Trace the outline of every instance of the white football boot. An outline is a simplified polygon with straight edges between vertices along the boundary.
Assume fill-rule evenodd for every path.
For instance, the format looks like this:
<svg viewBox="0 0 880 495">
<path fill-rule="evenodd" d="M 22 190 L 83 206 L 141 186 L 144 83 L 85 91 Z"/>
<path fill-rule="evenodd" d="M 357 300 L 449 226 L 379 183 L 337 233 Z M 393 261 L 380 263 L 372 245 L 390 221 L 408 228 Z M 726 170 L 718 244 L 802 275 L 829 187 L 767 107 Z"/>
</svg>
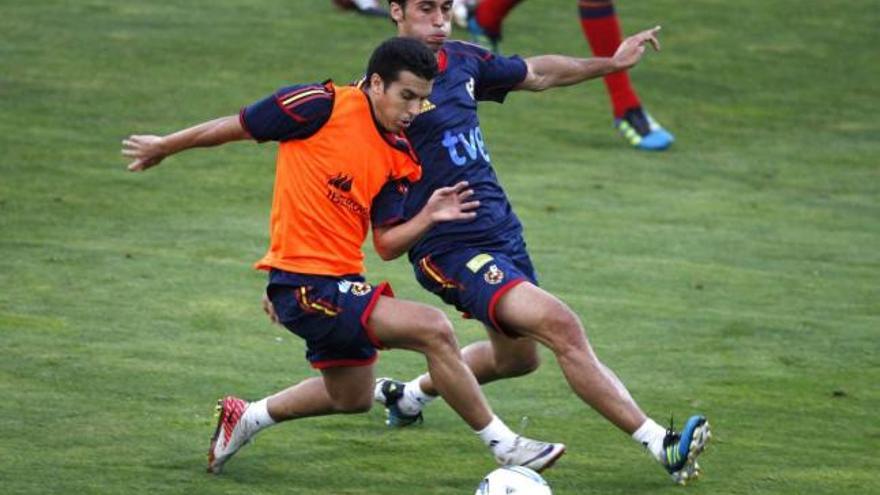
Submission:
<svg viewBox="0 0 880 495">
<path fill-rule="evenodd" d="M 212 437 L 208 455 L 208 463 L 207 472 L 218 474 L 222 471 L 224 464 L 239 450 L 247 444 L 258 430 L 254 427 L 249 427 L 247 423 L 240 420 L 250 404 L 244 400 L 233 396 L 227 396 L 217 402 L 218 423 Z"/>
<path fill-rule="evenodd" d="M 551 443 L 534 440 L 521 436 L 517 436 L 512 447 L 504 452 L 495 452 L 496 461 L 503 466 L 522 466 L 540 472 L 550 467 L 565 453 L 566 449 L 565 445 L 560 443 Z"/>
</svg>

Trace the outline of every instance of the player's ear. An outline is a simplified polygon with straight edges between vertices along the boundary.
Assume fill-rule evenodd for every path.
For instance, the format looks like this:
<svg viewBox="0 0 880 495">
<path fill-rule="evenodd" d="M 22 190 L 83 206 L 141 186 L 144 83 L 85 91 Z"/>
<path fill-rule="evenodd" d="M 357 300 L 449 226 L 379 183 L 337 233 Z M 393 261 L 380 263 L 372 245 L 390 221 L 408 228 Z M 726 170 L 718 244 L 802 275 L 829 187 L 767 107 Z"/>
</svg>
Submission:
<svg viewBox="0 0 880 495">
<path fill-rule="evenodd" d="M 400 23 L 404 18 L 405 13 L 403 7 L 400 3 L 392 1 L 393 2 L 389 2 L 389 13 L 392 20 L 396 24 Z"/>
<path fill-rule="evenodd" d="M 381 77 L 378 73 L 374 73 L 369 76 L 370 90 L 374 95 L 384 93 L 385 89 L 385 84 Z"/>
</svg>

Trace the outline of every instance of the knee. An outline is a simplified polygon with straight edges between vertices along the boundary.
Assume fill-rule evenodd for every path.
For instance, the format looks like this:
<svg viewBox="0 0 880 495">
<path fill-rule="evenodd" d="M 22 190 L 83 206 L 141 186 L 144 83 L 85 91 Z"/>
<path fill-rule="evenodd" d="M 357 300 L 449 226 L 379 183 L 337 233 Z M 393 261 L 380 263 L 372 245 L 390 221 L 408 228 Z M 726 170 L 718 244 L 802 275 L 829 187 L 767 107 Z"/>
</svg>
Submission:
<svg viewBox="0 0 880 495">
<path fill-rule="evenodd" d="M 566 306 L 561 305 L 558 309 L 550 313 L 543 321 L 543 333 L 550 348 L 557 354 L 569 352 L 580 352 L 588 348 L 588 345 L 584 329 L 578 317 Z"/>
<path fill-rule="evenodd" d="M 436 310 L 432 310 L 427 312 L 422 321 L 424 327 L 421 332 L 423 348 L 426 353 L 446 353 L 450 352 L 459 353 L 459 348 L 452 324 L 443 312 Z"/>
</svg>

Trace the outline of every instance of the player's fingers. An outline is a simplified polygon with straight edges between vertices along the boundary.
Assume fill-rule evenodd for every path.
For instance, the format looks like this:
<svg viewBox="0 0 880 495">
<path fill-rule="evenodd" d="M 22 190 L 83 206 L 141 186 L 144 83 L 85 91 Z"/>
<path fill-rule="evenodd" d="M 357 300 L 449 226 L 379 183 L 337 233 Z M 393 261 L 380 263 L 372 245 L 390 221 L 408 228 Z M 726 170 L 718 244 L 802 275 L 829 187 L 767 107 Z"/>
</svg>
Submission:
<svg viewBox="0 0 880 495">
<path fill-rule="evenodd" d="M 452 187 L 453 192 L 458 193 L 459 193 L 468 187 L 469 183 L 466 181 L 460 181 Z"/>
<path fill-rule="evenodd" d="M 134 172 L 141 171 L 143 170 L 144 166 L 143 161 L 141 160 L 136 160 L 132 162 L 127 166 L 128 171 Z"/>
<path fill-rule="evenodd" d="M 473 201 L 461 204 L 460 209 L 462 211 L 468 211 L 476 209 L 480 206 L 480 201 L 476 200 L 477 201 Z"/>
<path fill-rule="evenodd" d="M 655 27 L 653 28 L 644 30 L 638 33 L 634 36 L 639 38 L 642 41 L 646 40 L 647 38 L 656 36 L 657 32 L 659 31 L 659 27 Z"/>
<path fill-rule="evenodd" d="M 436 200 L 440 200 L 445 198 L 452 194 L 452 187 L 442 187 L 434 190 L 429 200 L 433 198 Z"/>
<path fill-rule="evenodd" d="M 447 196 L 456 194 L 460 193 L 463 189 L 467 187 L 468 185 L 467 181 L 462 181 L 452 186 L 442 187 L 435 190 L 435 194 L 439 196 Z"/>
<path fill-rule="evenodd" d="M 121 154 L 126 157 L 134 158 L 139 156 L 139 152 L 137 150 L 130 148 L 125 148 L 121 150 Z"/>
<path fill-rule="evenodd" d="M 279 320 L 276 313 L 275 314 L 274 308 L 271 303 L 264 299 L 263 304 L 263 310 L 268 316 L 270 320 L 273 324 L 277 324 Z"/>
<path fill-rule="evenodd" d="M 656 51 L 660 51 L 661 48 L 658 35 L 663 26 L 658 25 L 650 30 L 650 36 L 649 40 L 653 47 Z"/>
<path fill-rule="evenodd" d="M 472 189 L 468 189 L 459 193 L 458 196 L 459 200 L 465 200 L 470 197 L 474 195 L 474 191 Z"/>
</svg>

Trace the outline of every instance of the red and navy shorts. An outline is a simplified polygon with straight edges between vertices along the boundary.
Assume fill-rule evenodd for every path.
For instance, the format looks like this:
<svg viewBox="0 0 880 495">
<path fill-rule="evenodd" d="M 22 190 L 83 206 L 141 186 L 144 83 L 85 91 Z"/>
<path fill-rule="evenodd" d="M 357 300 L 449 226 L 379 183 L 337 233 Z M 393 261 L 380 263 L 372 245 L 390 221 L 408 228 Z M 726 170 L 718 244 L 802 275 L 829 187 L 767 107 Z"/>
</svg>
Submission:
<svg viewBox="0 0 880 495">
<path fill-rule="evenodd" d="M 368 319 L 380 296 L 394 297 L 390 284 L 384 282 L 375 286 L 368 283 L 359 275 L 336 277 L 297 274 L 275 269 L 270 273 L 270 279 L 267 292 L 280 321 L 287 329 L 305 340 L 307 349 L 306 356 L 312 367 L 318 369 L 337 367 L 365 366 L 373 364 L 378 356 L 377 349 L 385 348 L 367 324 Z"/>
<path fill-rule="evenodd" d="M 538 285 L 533 265 L 522 241 L 491 247 L 461 247 L 438 254 L 429 254 L 415 260 L 414 269 L 417 280 L 426 289 L 436 294 L 446 303 L 454 306 L 467 318 L 475 318 L 488 327 L 510 337 L 519 337 L 515 333 L 502 327 L 497 321 L 495 315 L 495 308 L 499 299 L 510 289 L 523 282 L 529 282 Z"/>
</svg>

